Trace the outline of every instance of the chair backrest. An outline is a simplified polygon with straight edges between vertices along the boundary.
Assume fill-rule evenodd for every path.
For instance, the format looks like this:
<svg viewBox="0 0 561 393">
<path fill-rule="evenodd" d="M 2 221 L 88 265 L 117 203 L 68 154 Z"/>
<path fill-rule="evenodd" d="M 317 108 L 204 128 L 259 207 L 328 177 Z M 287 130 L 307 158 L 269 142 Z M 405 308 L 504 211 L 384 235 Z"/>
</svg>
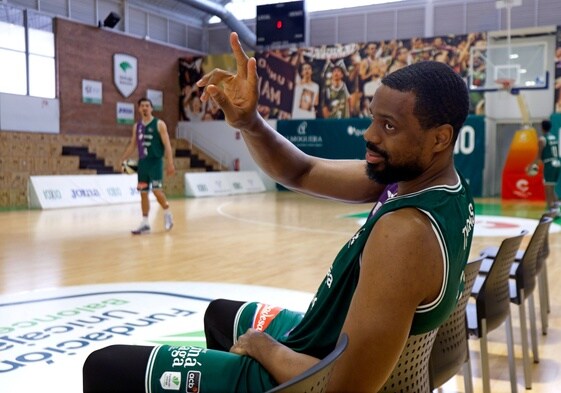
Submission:
<svg viewBox="0 0 561 393">
<path fill-rule="evenodd" d="M 399 359 L 397 364 L 385 384 L 379 391 L 391 393 L 403 392 L 414 393 L 425 393 L 430 391 L 429 383 L 428 366 L 431 351 L 438 328 L 424 334 L 411 336 L 408 339 Z"/>
<path fill-rule="evenodd" d="M 306 392 L 320 393 L 325 392 L 336 360 L 343 354 L 348 345 L 348 336 L 344 333 L 342 333 L 336 346 L 328 355 L 315 365 L 301 374 L 283 383 L 266 392 L 269 393 L 308 393 Z"/>
<path fill-rule="evenodd" d="M 542 269 L 548 257 L 550 252 L 549 245 L 549 229 L 545 238 L 541 249 L 539 253 L 536 269 L 539 273 Z M 549 217 L 553 221 L 556 215 L 552 213 L 546 213 L 540 218 L 540 222 L 548 219 Z"/>
<path fill-rule="evenodd" d="M 551 217 L 543 217 L 537 225 L 520 262 L 516 270 L 515 277 L 518 290 L 523 289 L 527 297 L 531 293 L 535 287 L 538 268 L 538 261 L 543 250 L 544 243 L 549 235 L 549 229 L 550 225 L 553 220 Z"/>
<path fill-rule="evenodd" d="M 466 308 L 475 280 L 477 276 L 482 262 L 485 257 L 482 256 L 468 262 L 464 270 L 465 280 L 464 289 L 455 309 L 445 322 L 439 328 L 431 353 L 429 363 L 429 378 L 431 391 L 441 386 L 459 372 L 462 368 L 465 362 L 469 360 L 468 334 L 466 328 Z"/>
<path fill-rule="evenodd" d="M 508 282 L 511 268 L 523 238 L 529 231 L 523 230 L 519 235 L 507 238 L 502 241 L 494 260 L 478 292 L 475 296 L 478 319 L 486 319 L 487 323 L 487 331 L 494 330 L 505 321 L 510 312 L 510 299 L 509 286 Z M 482 326 L 479 322 L 477 326 Z"/>
</svg>

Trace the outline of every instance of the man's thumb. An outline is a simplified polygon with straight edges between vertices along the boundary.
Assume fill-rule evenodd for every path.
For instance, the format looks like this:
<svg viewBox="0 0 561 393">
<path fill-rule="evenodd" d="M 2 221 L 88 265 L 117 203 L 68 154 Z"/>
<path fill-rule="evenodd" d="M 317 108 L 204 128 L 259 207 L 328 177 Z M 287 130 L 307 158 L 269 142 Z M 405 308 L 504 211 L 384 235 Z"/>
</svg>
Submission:
<svg viewBox="0 0 561 393">
<path fill-rule="evenodd" d="M 216 103 L 225 113 L 229 111 L 231 108 L 231 104 L 227 97 L 225 96 L 224 92 L 220 90 L 217 86 L 213 85 L 208 85 L 207 89 L 208 92 L 211 97 Z"/>
</svg>

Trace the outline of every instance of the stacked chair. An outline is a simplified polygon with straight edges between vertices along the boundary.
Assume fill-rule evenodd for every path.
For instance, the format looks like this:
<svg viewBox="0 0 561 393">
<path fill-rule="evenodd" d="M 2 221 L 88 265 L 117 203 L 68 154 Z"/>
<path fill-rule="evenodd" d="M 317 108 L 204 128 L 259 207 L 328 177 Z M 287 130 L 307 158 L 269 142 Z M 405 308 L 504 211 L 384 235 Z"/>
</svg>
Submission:
<svg viewBox="0 0 561 393">
<path fill-rule="evenodd" d="M 478 274 L 471 292 L 475 302 L 469 302 L 466 309 L 468 328 L 469 335 L 480 339 L 481 373 L 483 384 L 483 392 L 487 393 L 491 391 L 490 385 L 487 334 L 505 323 L 511 387 L 512 393 L 517 392 L 516 374 L 510 305 L 510 289 L 509 282 L 510 272 L 523 238 L 529 232 L 524 230 L 518 235 L 504 239 L 496 253 L 493 263 L 489 265 L 488 274 Z M 484 258 L 482 265 L 486 262 Z"/>
<path fill-rule="evenodd" d="M 509 274 L 509 288 L 510 302 L 518 306 L 520 318 L 521 342 L 525 385 L 526 389 L 531 389 L 532 383 L 531 368 L 529 352 L 526 308 L 525 304 L 527 301 L 529 309 L 530 331 L 533 359 L 534 363 L 539 363 L 535 307 L 533 294 L 537 283 L 541 279 L 543 288 L 540 292 L 540 301 L 542 317 L 542 332 L 547 332 L 547 294 L 544 290 L 547 282 L 545 262 L 549 231 L 550 226 L 553 221 L 552 217 L 542 216 L 525 250 L 517 253 Z M 491 257 L 484 260 L 480 269 L 481 274 L 488 274 L 497 260 L 498 250 L 495 255 L 495 248 L 486 248 L 481 252 Z"/>
</svg>

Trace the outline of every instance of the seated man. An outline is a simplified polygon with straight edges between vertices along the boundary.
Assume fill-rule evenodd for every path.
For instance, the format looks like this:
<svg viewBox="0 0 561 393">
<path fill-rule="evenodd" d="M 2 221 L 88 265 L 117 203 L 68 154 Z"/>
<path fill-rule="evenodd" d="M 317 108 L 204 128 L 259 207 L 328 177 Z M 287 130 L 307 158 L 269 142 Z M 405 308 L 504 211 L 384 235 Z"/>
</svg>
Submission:
<svg viewBox="0 0 561 393">
<path fill-rule="evenodd" d="M 210 304 L 205 315 L 205 330 L 208 348 L 163 346 L 111 346 L 92 353 L 84 365 L 84 392 L 164 392 L 171 387 L 190 392 L 265 391 L 301 373 L 315 364 L 333 349 L 342 331 L 349 336 L 349 347 L 338 361 L 328 385 L 328 391 L 378 391 L 390 374 L 401 353 L 409 335 L 427 332 L 437 328 L 453 310 L 463 286 L 463 270 L 469 256 L 474 220 L 473 201 L 465 182 L 454 168 L 453 146 L 468 113 L 469 100 L 465 82 L 449 66 L 435 62 L 416 63 L 385 76 L 370 105 L 372 121 L 364 136 L 366 143 L 365 160 L 328 160 L 306 155 L 270 127 L 257 112 L 258 80 L 255 59 L 246 57 L 236 33 L 231 33 L 230 42 L 237 64 L 236 75 L 216 68 L 197 82 L 203 89 L 202 100 L 217 102 L 230 126 L 240 130 L 255 160 L 267 174 L 291 189 L 315 196 L 349 202 L 377 202 L 368 220 L 342 248 L 331 266 L 304 315 L 264 304 L 217 300 Z"/>
</svg>

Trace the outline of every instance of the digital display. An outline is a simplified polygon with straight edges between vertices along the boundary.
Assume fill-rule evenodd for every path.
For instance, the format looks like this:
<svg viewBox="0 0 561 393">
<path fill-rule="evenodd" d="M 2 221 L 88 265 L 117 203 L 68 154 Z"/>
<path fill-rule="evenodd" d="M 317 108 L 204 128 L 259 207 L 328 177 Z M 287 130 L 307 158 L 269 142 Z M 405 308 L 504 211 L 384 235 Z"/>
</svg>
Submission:
<svg viewBox="0 0 561 393">
<path fill-rule="evenodd" d="M 256 46 L 267 46 L 280 44 L 301 43 L 305 42 L 305 18 L 304 1 L 294 1 L 290 2 L 262 5 L 257 6 L 256 19 Z"/>
</svg>

